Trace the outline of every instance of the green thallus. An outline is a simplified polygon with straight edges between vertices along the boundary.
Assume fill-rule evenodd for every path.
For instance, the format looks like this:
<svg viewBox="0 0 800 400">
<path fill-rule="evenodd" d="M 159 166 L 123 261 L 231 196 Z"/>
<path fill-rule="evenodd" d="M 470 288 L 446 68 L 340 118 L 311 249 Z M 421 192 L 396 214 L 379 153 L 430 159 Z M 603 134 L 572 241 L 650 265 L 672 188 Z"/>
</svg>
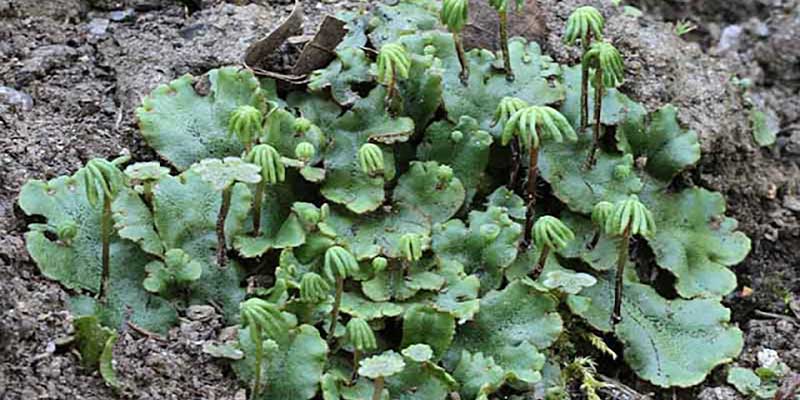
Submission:
<svg viewBox="0 0 800 400">
<path fill-rule="evenodd" d="M 391 350 L 378 355 L 376 355 L 361 361 L 357 374 L 373 380 L 374 385 L 373 390 L 372 400 L 381 400 L 384 388 L 384 382 L 385 378 L 402 372 L 405 367 L 405 363 L 402 356 Z"/>
</svg>

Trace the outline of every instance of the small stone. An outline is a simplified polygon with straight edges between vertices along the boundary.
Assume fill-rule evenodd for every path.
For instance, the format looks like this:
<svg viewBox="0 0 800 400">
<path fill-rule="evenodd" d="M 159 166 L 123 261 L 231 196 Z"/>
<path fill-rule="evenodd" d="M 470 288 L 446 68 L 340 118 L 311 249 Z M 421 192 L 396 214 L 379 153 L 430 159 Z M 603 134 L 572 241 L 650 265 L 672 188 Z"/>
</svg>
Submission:
<svg viewBox="0 0 800 400">
<path fill-rule="evenodd" d="M 183 39 L 187 40 L 191 40 L 199 36 L 203 36 L 208 30 L 208 25 L 201 23 L 197 23 L 199 24 L 194 24 L 180 30 L 179 34 Z"/>
<path fill-rule="evenodd" d="M 194 321 L 203 321 L 207 320 L 211 318 L 216 314 L 216 310 L 212 306 L 206 305 L 194 305 L 187 308 L 186 313 L 187 318 Z"/>
<path fill-rule="evenodd" d="M 788 140 L 785 144 L 785 150 L 789 153 L 795 155 L 800 155 L 800 129 L 796 129 L 791 135 Z"/>
<path fill-rule="evenodd" d="M 0 86 L 0 102 L 17 108 L 22 111 L 30 111 L 33 107 L 33 100 L 31 96 L 25 93 L 6 86 Z"/>
<path fill-rule="evenodd" d="M 204 342 L 202 350 L 203 352 L 212 356 L 216 358 L 224 358 L 234 360 L 239 360 L 244 358 L 244 354 L 241 350 L 237 348 L 231 343 L 226 343 L 218 344 L 211 342 Z"/>
<path fill-rule="evenodd" d="M 103 37 L 107 32 L 110 22 L 108 19 L 102 18 L 93 18 L 88 24 L 88 30 L 91 35 L 98 37 Z"/>
<path fill-rule="evenodd" d="M 734 400 L 738 399 L 737 392 L 732 388 L 726 386 L 724 387 L 720 387 L 706 388 L 698 395 L 697 400 Z"/>
<path fill-rule="evenodd" d="M 773 183 L 769 183 L 766 185 L 765 192 L 765 197 L 770 200 L 772 200 L 776 199 L 778 192 L 778 187 Z"/>
<path fill-rule="evenodd" d="M 767 368 L 771 368 L 781 362 L 778 352 L 772 349 L 766 348 L 757 353 L 757 358 L 759 363 L 761 367 Z"/>
<path fill-rule="evenodd" d="M 222 329 L 219 334 L 217 339 L 221 342 L 233 341 L 237 339 L 238 335 L 239 326 L 229 326 Z"/>
<path fill-rule="evenodd" d="M 773 227 L 770 226 L 765 229 L 764 236 L 763 234 L 764 238 L 772 242 L 778 241 L 777 240 L 779 236 L 779 230 Z"/>
<path fill-rule="evenodd" d="M 788 195 L 783 198 L 783 207 L 789 210 L 796 212 L 800 212 L 800 196 L 788 196 Z"/>
<path fill-rule="evenodd" d="M 789 302 L 789 307 L 793 313 L 794 313 L 795 317 L 800 318 L 800 295 L 794 295 L 793 299 Z"/>
<path fill-rule="evenodd" d="M 723 53 L 730 50 L 738 47 L 742 37 L 743 29 L 740 25 L 730 25 L 723 29 L 717 49 L 717 53 Z"/>
<path fill-rule="evenodd" d="M 132 21 L 135 16 L 135 11 L 129 7 L 128 9 L 117 11 L 113 11 L 109 14 L 109 18 L 115 22 L 123 22 Z"/>
<path fill-rule="evenodd" d="M 246 400 L 247 398 L 246 390 L 245 389 L 241 389 L 237 391 L 234 397 L 234 400 Z"/>
<path fill-rule="evenodd" d="M 759 20 L 757 20 L 753 22 L 752 31 L 754 34 L 760 37 L 764 38 L 769 36 L 770 32 L 768 25 L 764 22 Z"/>
</svg>

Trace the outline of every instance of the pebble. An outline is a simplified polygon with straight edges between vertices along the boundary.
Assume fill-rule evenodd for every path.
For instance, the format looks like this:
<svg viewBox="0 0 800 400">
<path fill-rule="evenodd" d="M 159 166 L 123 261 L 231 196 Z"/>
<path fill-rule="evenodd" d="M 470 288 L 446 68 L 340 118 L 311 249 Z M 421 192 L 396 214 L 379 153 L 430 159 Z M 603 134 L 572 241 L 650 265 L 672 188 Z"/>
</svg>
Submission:
<svg viewBox="0 0 800 400">
<path fill-rule="evenodd" d="M 207 320 L 211 318 L 216 314 L 216 310 L 212 306 L 206 305 L 194 305 L 187 308 L 186 313 L 187 318 L 194 321 L 202 321 Z"/>
<path fill-rule="evenodd" d="M 201 23 L 197 23 L 199 24 L 194 24 L 180 30 L 179 34 L 183 39 L 188 40 L 194 39 L 195 37 L 204 35 L 208 30 L 208 25 Z"/>
<path fill-rule="evenodd" d="M 785 196 L 783 199 L 783 206 L 787 209 L 796 212 L 800 212 L 800 197 L 796 196 Z"/>
<path fill-rule="evenodd" d="M 796 129 L 791 135 L 785 145 L 785 150 L 789 153 L 795 155 L 800 155 L 800 129 Z"/>
<path fill-rule="evenodd" d="M 93 18 L 88 24 L 88 30 L 90 34 L 97 37 L 101 37 L 105 35 L 109 26 L 110 22 L 108 19 L 102 18 Z"/>
<path fill-rule="evenodd" d="M 759 20 L 755 20 L 754 22 L 753 20 L 752 30 L 754 34 L 760 37 L 765 38 L 769 36 L 770 32 L 768 25 L 764 22 Z"/>
<path fill-rule="evenodd" d="M 705 389 L 698 395 L 697 400 L 734 400 L 738 399 L 737 392 L 733 388 L 727 387 L 710 387 Z"/>
<path fill-rule="evenodd" d="M 225 342 L 229 341 L 236 340 L 238 336 L 239 326 L 230 326 L 222 329 L 219 334 L 217 339 L 221 342 Z"/>
<path fill-rule="evenodd" d="M 717 49 L 718 53 L 722 53 L 732 49 L 735 49 L 740 43 L 743 31 L 742 27 L 738 25 L 730 25 L 723 29 Z"/>
<path fill-rule="evenodd" d="M 135 11 L 129 7 L 128 9 L 117 11 L 112 11 L 109 15 L 110 20 L 116 22 L 124 22 L 133 20 L 135 16 Z"/>
<path fill-rule="evenodd" d="M 33 107 L 33 100 L 31 96 L 25 93 L 6 86 L 0 86 L 0 102 L 17 108 L 23 111 L 30 111 Z"/>
</svg>

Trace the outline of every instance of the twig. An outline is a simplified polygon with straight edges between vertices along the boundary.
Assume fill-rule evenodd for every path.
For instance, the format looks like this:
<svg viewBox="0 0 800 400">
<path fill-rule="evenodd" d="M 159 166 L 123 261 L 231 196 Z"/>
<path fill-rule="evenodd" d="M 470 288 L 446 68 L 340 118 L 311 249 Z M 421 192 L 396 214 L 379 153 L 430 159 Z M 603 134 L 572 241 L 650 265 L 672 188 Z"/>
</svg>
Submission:
<svg viewBox="0 0 800 400">
<path fill-rule="evenodd" d="M 599 380 L 604 383 L 618 391 L 628 396 L 632 399 L 639 400 L 650 400 L 653 393 L 647 394 L 640 394 L 635 390 L 613 378 L 600 374 L 598 375 Z M 599 389 L 602 390 L 608 390 L 607 388 L 605 389 Z"/>
<path fill-rule="evenodd" d="M 368 47 L 362 46 L 361 45 L 360 49 L 367 52 L 377 55 L 379 52 L 376 50 Z"/>
<path fill-rule="evenodd" d="M 162 337 L 157 334 L 138 326 L 129 320 L 126 325 L 138 333 L 148 338 L 165 343 L 169 342 L 168 340 Z"/>
<path fill-rule="evenodd" d="M 800 322 L 798 322 L 798 319 L 787 315 L 778 314 L 764 311 L 760 310 L 755 310 L 754 313 L 757 316 L 772 319 L 778 319 L 787 321 L 792 323 L 796 325 L 796 326 L 800 326 Z"/>
</svg>

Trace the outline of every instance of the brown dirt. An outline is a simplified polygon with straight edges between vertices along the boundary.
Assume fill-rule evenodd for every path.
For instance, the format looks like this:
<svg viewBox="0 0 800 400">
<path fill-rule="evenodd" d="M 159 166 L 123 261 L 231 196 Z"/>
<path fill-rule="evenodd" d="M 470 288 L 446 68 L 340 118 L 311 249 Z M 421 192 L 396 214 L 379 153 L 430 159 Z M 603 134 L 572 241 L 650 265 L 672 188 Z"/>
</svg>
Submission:
<svg viewBox="0 0 800 400">
<path fill-rule="evenodd" d="M 73 352 L 55 345 L 56 340 L 70 334 L 70 315 L 65 311 L 66 291 L 40 276 L 24 250 L 24 222 L 14 204 L 17 191 L 28 178 L 47 179 L 72 172 L 90 158 L 115 156 L 127 150 L 139 159 L 151 159 L 153 154 L 142 146 L 132 114 L 141 97 L 155 86 L 187 72 L 200 73 L 214 67 L 239 61 L 247 44 L 269 31 L 289 10 L 289 1 L 272 1 L 240 6 L 215 0 L 203 10 L 187 16 L 183 8 L 168 0 L 0 0 L 0 83 L 31 95 L 34 105 L 29 111 L 8 104 L 0 94 L 0 277 L 0 399 L 107 399 L 113 396 L 97 375 L 81 369 Z M 638 2 L 653 13 L 639 19 L 627 16 L 607 1 L 540 0 L 537 19 L 545 25 L 532 29 L 546 51 L 560 62 L 577 62 L 578 52 L 560 44 L 564 21 L 575 6 L 588 3 L 597 6 L 608 19 L 608 35 L 625 53 L 628 78 L 623 89 L 652 110 L 670 101 L 680 108 L 682 122 L 699 133 L 704 155 L 699 167 L 683 175 L 683 182 L 724 192 L 730 211 L 753 241 L 753 251 L 746 261 L 736 268 L 741 287 L 750 286 L 754 294 L 744 297 L 740 291 L 726 299 L 746 336 L 746 349 L 739 363 L 750 367 L 759 349 L 774 348 L 793 369 L 800 370 L 800 327 L 786 304 L 800 297 L 800 191 L 800 44 L 800 7 L 797 0 L 719 1 L 692 2 L 687 14 L 686 1 Z M 115 350 L 116 367 L 125 386 L 122 397 L 152 399 L 238 399 L 243 395 L 229 370 L 201 353 L 202 343 L 222 334 L 219 320 L 201 322 L 187 320 L 170 332 L 166 343 L 129 331 L 123 334 Z M 749 125 L 746 99 L 773 110 L 781 128 L 777 144 L 770 149 L 755 146 Z M 719 371 L 700 389 L 676 393 L 686 398 L 725 399 L 737 398 L 723 385 L 724 375 Z M 744 27 L 739 41 L 724 53 L 717 50 L 722 30 L 732 23 Z M 671 22 L 688 17 L 702 28 L 685 40 L 673 34 Z M 331 3 L 310 1 L 306 8 L 311 19 L 335 8 Z M 730 82 L 732 77 L 751 78 L 755 84 L 748 94 Z M 111 10 L 133 9 L 133 16 L 120 22 L 111 20 Z M 618 377 L 643 392 L 653 389 L 636 383 L 623 368 Z M 91 34 L 89 27 L 101 25 L 108 20 L 105 34 Z M 770 318 L 754 310 L 782 314 L 786 318 Z M 335 7 L 354 7 L 358 2 L 340 2 Z"/>
</svg>

